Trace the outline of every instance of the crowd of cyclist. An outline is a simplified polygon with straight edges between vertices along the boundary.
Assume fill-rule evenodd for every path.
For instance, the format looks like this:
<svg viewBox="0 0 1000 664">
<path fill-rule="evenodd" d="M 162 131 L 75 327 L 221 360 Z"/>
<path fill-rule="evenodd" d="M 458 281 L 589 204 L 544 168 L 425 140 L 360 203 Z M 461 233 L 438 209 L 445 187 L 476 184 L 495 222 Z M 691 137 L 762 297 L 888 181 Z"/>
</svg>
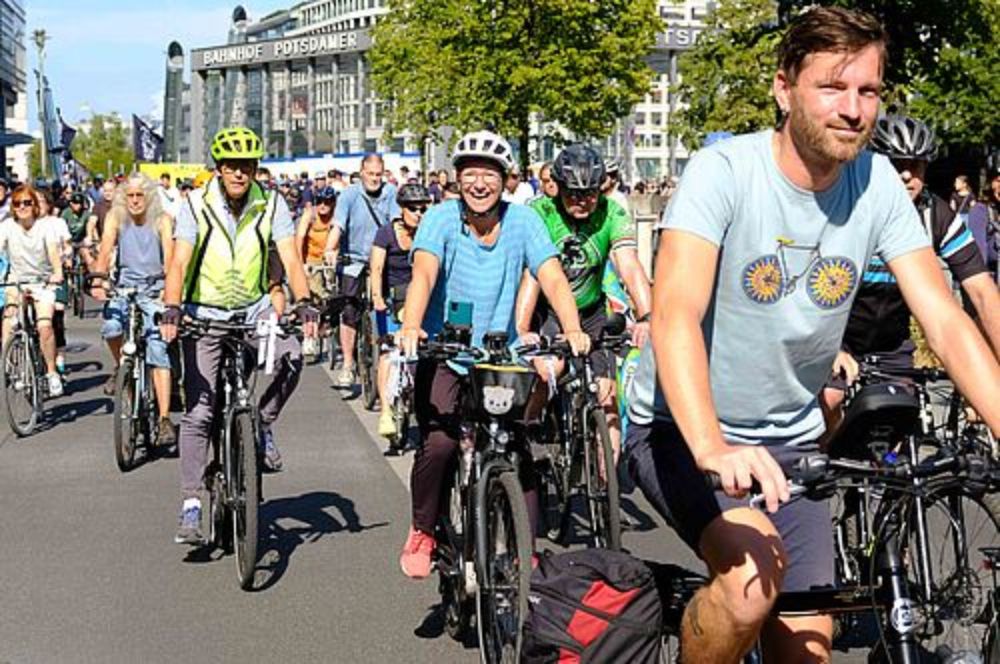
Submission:
<svg viewBox="0 0 1000 664">
<path fill-rule="evenodd" d="M 221 351 L 220 340 L 180 338 L 185 410 L 178 435 L 170 419 L 171 363 L 168 349 L 187 319 L 249 320 L 290 314 L 303 333 L 278 337 L 277 368 L 261 398 L 261 444 L 268 469 L 283 467 L 274 428 L 303 371 L 303 358 L 321 354 L 321 315 L 332 296 L 359 296 L 369 274 L 371 312 L 350 299 L 335 321 L 341 357 L 335 384 L 349 388 L 357 382 L 356 337 L 362 317 L 372 316 L 378 337 L 390 336 L 402 357 L 419 357 L 414 374 L 415 413 L 420 435 L 410 477 L 412 519 L 399 562 L 407 577 L 430 575 L 443 483 L 461 445 L 465 366 L 420 355 L 421 344 L 461 317 L 474 347 L 490 332 L 502 331 L 513 346 L 558 336 L 591 362 L 616 451 L 639 488 L 712 568 L 714 581 L 696 596 L 686 618 L 686 638 L 710 661 L 729 661 L 759 634 L 773 598 L 752 579 L 772 575 L 792 589 L 833 580 L 827 503 L 805 499 L 770 515 L 740 511 L 737 498 L 757 480 L 771 512 L 788 499 L 782 468 L 819 446 L 823 432 L 838 427 L 845 387 L 858 376 L 858 357 L 881 353 L 888 367 L 913 368 L 912 314 L 961 391 L 994 433 L 1000 432 L 997 398 L 1000 314 L 995 251 L 1000 212 L 1000 170 L 991 171 L 992 202 L 973 204 L 968 194 L 949 203 L 925 188 L 926 171 L 938 151 L 933 131 L 916 117 L 876 115 L 885 39 L 881 27 L 862 14 L 826 9 L 805 14 L 786 35 L 773 91 L 783 118 L 776 129 L 714 141 L 693 157 L 661 221 L 655 290 L 638 257 L 636 231 L 617 180 L 619 166 L 584 143 L 569 144 L 537 174 L 521 178 L 509 143 L 491 131 L 473 131 L 456 142 L 449 171 L 390 177 L 379 154 L 365 155 L 357 173 L 324 172 L 291 180 L 268 173 L 260 139 L 246 127 L 224 128 L 212 140 L 212 179 L 175 188 L 135 173 L 75 191 L 67 187 L 22 184 L 0 188 L 0 246 L 7 264 L 4 333 L 20 292 L 32 291 L 51 397 L 62 393 L 67 275 L 80 268 L 91 275 L 91 294 L 102 302 L 120 286 L 141 286 L 163 445 L 179 447 L 181 483 L 179 543 L 203 543 L 201 501 Z M 632 344 L 642 350 L 628 399 L 629 425 L 622 450 L 617 360 L 596 352 L 610 313 L 625 302 Z M 827 635 L 804 646 L 792 639 L 788 648 L 828 654 L 830 625 L 823 616 L 782 620 L 786 631 Z M 125 321 L 120 299 L 104 302 L 102 334 L 117 365 Z M 385 345 L 378 372 L 381 435 L 395 432 L 387 389 L 390 350 Z M 563 370 L 560 362 L 536 358 L 538 414 Z M 780 534 L 782 549 L 735 565 L 724 554 Z M 529 462 L 520 476 L 534 526 L 538 520 L 536 481 Z M 939 259 L 963 295 L 972 323 L 945 285 Z M 719 474 L 724 491 L 712 492 L 699 477 L 703 470 Z M 820 110 L 806 98 L 822 89 L 828 106 Z"/>
</svg>

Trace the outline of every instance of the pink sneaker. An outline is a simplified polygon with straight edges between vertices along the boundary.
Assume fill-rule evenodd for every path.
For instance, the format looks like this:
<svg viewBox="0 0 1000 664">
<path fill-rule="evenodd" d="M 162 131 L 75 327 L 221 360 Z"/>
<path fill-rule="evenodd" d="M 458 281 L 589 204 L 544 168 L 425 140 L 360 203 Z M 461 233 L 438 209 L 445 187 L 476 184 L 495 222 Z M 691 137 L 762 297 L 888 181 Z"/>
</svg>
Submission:
<svg viewBox="0 0 1000 664">
<path fill-rule="evenodd" d="M 411 527 L 400 558 L 400 565 L 403 572 L 407 577 L 414 579 L 422 579 L 429 576 L 431 568 L 431 556 L 436 547 L 436 542 L 433 536 Z"/>
</svg>

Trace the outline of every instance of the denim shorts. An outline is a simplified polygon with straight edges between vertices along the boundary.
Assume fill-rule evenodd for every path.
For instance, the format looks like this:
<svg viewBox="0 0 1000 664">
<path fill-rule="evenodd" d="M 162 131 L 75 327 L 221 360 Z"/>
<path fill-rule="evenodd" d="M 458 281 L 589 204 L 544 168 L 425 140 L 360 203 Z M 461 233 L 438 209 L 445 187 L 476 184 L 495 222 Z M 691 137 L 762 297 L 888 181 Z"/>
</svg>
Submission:
<svg viewBox="0 0 1000 664">
<path fill-rule="evenodd" d="M 650 503 L 692 549 L 701 557 L 699 543 L 703 530 L 724 511 L 747 506 L 748 500 L 731 498 L 709 487 L 704 475 L 697 467 L 688 446 L 674 424 L 657 422 L 645 425 L 631 423 L 628 430 L 624 462 L 632 479 Z M 783 542 L 788 562 L 782 587 L 786 591 L 804 591 L 812 588 L 832 586 L 834 579 L 834 551 L 830 501 L 799 498 L 782 506 L 777 513 L 767 515 L 775 526 Z M 816 446 L 793 447 L 783 446 L 769 448 L 778 463 L 787 470 L 799 457 L 818 451 Z"/>
<path fill-rule="evenodd" d="M 163 311 L 162 304 L 158 301 L 141 296 L 138 301 L 143 314 L 144 328 L 144 336 L 146 343 L 146 362 L 151 366 L 161 368 L 170 368 L 171 364 L 166 344 L 160 336 L 159 328 L 154 323 L 154 315 Z M 103 322 L 101 330 L 101 334 L 104 339 L 114 338 L 123 336 L 126 323 L 127 305 L 123 297 L 106 302 L 103 311 Z"/>
</svg>

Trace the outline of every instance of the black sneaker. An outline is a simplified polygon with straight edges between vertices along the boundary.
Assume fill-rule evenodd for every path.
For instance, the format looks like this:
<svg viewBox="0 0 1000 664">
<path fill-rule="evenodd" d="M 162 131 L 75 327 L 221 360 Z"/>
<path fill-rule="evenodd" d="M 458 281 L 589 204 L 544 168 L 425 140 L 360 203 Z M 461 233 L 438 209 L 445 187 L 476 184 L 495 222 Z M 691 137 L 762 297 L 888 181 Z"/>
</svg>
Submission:
<svg viewBox="0 0 1000 664">
<path fill-rule="evenodd" d="M 169 417 L 161 417 L 159 423 L 158 430 L 157 446 L 163 448 L 169 448 L 177 444 L 177 438 L 175 429 Z"/>
</svg>

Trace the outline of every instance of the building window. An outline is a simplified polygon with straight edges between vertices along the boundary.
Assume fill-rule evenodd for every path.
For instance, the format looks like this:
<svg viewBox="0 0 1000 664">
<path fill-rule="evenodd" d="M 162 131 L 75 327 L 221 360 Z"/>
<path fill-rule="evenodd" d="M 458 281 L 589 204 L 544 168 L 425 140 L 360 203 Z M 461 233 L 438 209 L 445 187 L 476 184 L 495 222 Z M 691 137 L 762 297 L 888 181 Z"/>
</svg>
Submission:
<svg viewBox="0 0 1000 664">
<path fill-rule="evenodd" d="M 662 113 L 658 112 L 653 112 L 651 115 L 651 124 L 656 127 L 662 126 L 663 119 L 662 118 Z"/>
<path fill-rule="evenodd" d="M 645 121 L 645 114 L 641 112 L 636 112 L 634 116 L 634 123 L 638 126 L 644 125 Z"/>
<path fill-rule="evenodd" d="M 363 151 L 367 153 L 373 153 L 378 151 L 377 139 L 371 139 L 365 138 L 363 145 Z"/>
<path fill-rule="evenodd" d="M 405 137 L 394 137 L 392 145 L 392 151 L 397 153 L 401 153 L 405 151 Z"/>
</svg>

